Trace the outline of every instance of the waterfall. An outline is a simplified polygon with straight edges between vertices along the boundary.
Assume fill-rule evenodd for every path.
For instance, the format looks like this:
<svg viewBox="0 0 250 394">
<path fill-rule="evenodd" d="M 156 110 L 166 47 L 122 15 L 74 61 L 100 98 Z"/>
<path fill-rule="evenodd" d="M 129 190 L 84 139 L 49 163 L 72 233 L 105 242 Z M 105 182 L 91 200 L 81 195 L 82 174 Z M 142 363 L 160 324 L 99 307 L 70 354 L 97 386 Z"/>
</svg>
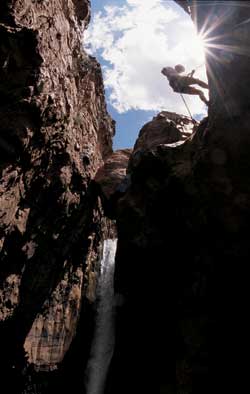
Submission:
<svg viewBox="0 0 250 394">
<path fill-rule="evenodd" d="M 90 354 L 90 358 L 88 362 L 86 376 L 86 394 L 103 394 L 109 366 L 113 354 L 114 342 L 114 289 L 113 285 L 116 249 L 117 245 L 117 239 L 107 239 L 104 242 L 100 271 L 100 275 L 97 287 L 97 305 L 96 322 L 94 336 Z"/>
</svg>

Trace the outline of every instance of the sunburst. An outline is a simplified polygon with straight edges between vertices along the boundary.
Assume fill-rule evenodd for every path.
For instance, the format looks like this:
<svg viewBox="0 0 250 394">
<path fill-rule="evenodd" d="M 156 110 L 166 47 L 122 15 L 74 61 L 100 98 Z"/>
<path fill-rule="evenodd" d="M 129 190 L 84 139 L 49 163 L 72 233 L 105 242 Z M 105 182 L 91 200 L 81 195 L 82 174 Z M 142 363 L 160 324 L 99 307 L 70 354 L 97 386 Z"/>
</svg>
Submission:
<svg viewBox="0 0 250 394">
<path fill-rule="evenodd" d="M 217 94 L 224 99 L 225 95 L 224 87 L 220 75 L 218 67 L 229 66 L 235 59 L 235 55 L 245 56 L 250 57 L 250 48 L 246 44 L 244 36 L 246 32 L 246 24 L 250 24 L 250 19 L 249 17 L 239 23 L 235 22 L 235 15 L 236 7 L 250 7 L 250 1 L 230 1 L 230 6 L 228 1 L 215 1 L 208 5 L 210 10 L 207 14 L 199 33 L 198 38 L 202 44 L 207 62 L 207 70 L 210 80 L 217 91 Z M 193 19 L 197 27 L 197 16 L 196 12 L 198 7 L 194 6 L 193 11 Z"/>
<path fill-rule="evenodd" d="M 241 55 L 250 56 L 250 48 L 240 41 L 241 30 L 244 25 L 250 22 L 250 17 L 238 24 L 232 25 L 232 17 L 235 7 L 250 7 L 250 1 L 240 2 L 241 1 L 230 2 L 230 7 L 220 7 L 220 13 L 216 12 L 216 3 L 220 5 L 228 5 L 228 2 L 224 1 L 219 1 L 221 2 L 213 2 L 214 5 L 208 14 L 199 33 L 199 39 L 202 43 L 205 53 L 214 58 L 219 63 L 229 63 L 231 60 L 234 54 Z M 225 26 L 229 21 L 231 28 L 229 33 L 222 33 L 220 28 L 224 25 Z M 228 40 L 229 36 L 232 38 L 233 33 L 235 44 L 227 43 L 228 41 L 232 41 L 232 39 Z M 193 16 L 196 22 L 196 15 Z M 237 44 L 237 35 L 239 39 Z"/>
</svg>

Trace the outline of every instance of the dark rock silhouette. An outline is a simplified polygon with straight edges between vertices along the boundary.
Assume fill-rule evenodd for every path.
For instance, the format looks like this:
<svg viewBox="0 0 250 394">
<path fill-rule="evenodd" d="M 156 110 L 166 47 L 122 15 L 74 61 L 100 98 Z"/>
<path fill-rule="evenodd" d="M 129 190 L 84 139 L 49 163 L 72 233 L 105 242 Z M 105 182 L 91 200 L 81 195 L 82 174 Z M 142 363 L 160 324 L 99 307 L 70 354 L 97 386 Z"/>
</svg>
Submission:
<svg viewBox="0 0 250 394">
<path fill-rule="evenodd" d="M 207 38 L 211 40 L 206 57 L 207 71 L 210 89 L 209 115 L 187 140 L 172 144 L 163 142 L 170 127 L 163 128 L 160 119 L 154 120 L 146 126 L 149 137 L 145 144 L 143 132 L 137 141 L 129 163 L 130 185 L 125 195 L 119 202 L 117 223 L 118 227 L 118 249 L 116 271 L 116 290 L 123 298 L 124 302 L 117 312 L 117 337 L 116 348 L 109 379 L 108 393 L 155 392 L 159 390 L 163 394 L 181 393 L 190 394 L 210 393 L 214 391 L 224 391 L 237 380 L 236 386 L 241 385 L 236 377 L 242 371 L 237 362 L 240 358 L 239 352 L 247 341 L 246 329 L 247 287 L 247 275 L 249 256 L 250 215 L 249 162 L 250 143 L 249 124 L 249 84 L 245 83 L 249 78 L 250 59 L 248 55 L 250 9 L 248 4 L 241 2 L 189 1 L 193 19 L 197 22 L 198 30 L 207 32 Z M 153 129 L 162 132 L 162 142 L 154 143 Z"/>
<path fill-rule="evenodd" d="M 184 0 L 175 0 L 175 1 L 178 5 L 184 9 L 184 11 L 188 13 L 189 14 L 190 14 L 189 3 L 188 1 Z"/>
<path fill-rule="evenodd" d="M 219 129 L 207 130 L 208 119 L 204 119 L 194 134 L 178 144 L 166 144 L 138 149 L 132 154 L 129 165 L 130 185 L 124 197 L 119 201 L 117 222 L 119 238 L 116 271 L 116 291 L 125 301 L 117 312 L 117 336 L 116 349 L 109 382 L 111 392 L 126 393 L 131 386 L 136 391 L 149 389 L 154 393 L 160 381 L 162 393 L 209 393 L 215 384 L 216 374 L 223 387 L 227 369 L 236 367 L 233 355 L 242 332 L 241 321 L 245 316 L 239 304 L 246 307 L 246 283 L 249 255 L 250 216 L 249 159 L 250 137 L 247 129 L 240 129 L 244 134 L 240 136 L 232 124 L 223 123 Z M 162 127 L 164 135 L 168 131 Z M 242 288 L 236 290 L 240 283 Z M 229 336 L 232 340 L 228 346 Z M 136 144 L 140 145 L 140 137 Z"/>
<path fill-rule="evenodd" d="M 154 148 L 161 144 L 169 144 L 184 140 L 193 132 L 194 124 L 192 120 L 186 116 L 166 111 L 162 111 L 149 122 L 145 125 L 144 125 L 139 134 L 139 137 L 136 142 L 134 148 L 134 154 L 138 151 L 140 151 Z"/>
</svg>

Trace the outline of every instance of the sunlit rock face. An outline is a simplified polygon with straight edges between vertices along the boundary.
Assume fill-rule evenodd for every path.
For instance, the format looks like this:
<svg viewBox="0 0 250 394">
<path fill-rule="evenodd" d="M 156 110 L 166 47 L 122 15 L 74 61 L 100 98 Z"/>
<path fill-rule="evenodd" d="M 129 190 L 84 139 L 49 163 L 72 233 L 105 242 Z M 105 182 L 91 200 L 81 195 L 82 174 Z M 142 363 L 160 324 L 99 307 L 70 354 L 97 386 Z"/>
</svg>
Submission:
<svg viewBox="0 0 250 394">
<path fill-rule="evenodd" d="M 43 311 L 37 316 L 27 337 L 24 346 L 28 356 L 29 363 L 34 365 L 36 370 L 52 370 L 57 368 L 57 366 L 62 360 L 70 345 L 76 329 L 76 325 L 79 317 L 83 279 L 83 271 L 79 268 L 75 272 L 71 273 L 67 272 L 64 277 L 59 283 L 48 300 L 46 300 L 43 306 Z"/>
<path fill-rule="evenodd" d="M 95 297 L 95 282 L 94 265 L 98 259 L 99 249 L 103 236 L 107 237 L 112 224 L 104 219 L 101 202 L 91 183 L 98 169 L 112 152 L 112 137 L 114 133 L 114 123 L 107 113 L 100 65 L 82 50 L 82 32 L 89 22 L 90 12 L 90 0 L 14 1 L 3 0 L 0 6 L 0 162 L 1 177 L 0 186 L 0 247 L 1 251 L 0 282 L 0 324 L 1 344 L 0 367 L 2 375 L 11 382 L 10 392 L 19 392 L 24 374 L 21 370 L 24 364 L 24 343 L 28 361 L 37 369 L 55 369 L 68 352 L 79 325 L 81 307 L 92 303 Z"/>
</svg>

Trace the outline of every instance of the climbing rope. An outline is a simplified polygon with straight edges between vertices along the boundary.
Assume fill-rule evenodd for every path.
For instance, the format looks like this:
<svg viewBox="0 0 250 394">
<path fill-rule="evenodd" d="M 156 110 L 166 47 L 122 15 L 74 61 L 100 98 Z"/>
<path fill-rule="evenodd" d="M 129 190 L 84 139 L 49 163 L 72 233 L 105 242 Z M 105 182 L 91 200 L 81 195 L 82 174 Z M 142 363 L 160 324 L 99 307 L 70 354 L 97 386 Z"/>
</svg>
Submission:
<svg viewBox="0 0 250 394">
<path fill-rule="evenodd" d="M 194 123 L 198 123 L 193 117 L 189 108 L 186 102 L 186 101 L 183 96 L 181 92 L 180 94 L 183 101 L 190 116 L 190 117 Z M 198 66 L 194 69 L 195 72 L 206 63 L 204 62 Z"/>
<path fill-rule="evenodd" d="M 191 112 L 182 94 L 180 92 L 181 97 L 183 101 L 190 116 L 190 117 L 194 123 L 198 123 L 192 116 Z"/>
<path fill-rule="evenodd" d="M 204 62 L 198 66 L 194 69 L 193 70 L 193 74 L 201 67 L 205 65 L 205 62 Z M 187 73 L 187 76 L 193 76 L 191 75 L 192 73 L 191 71 L 188 75 Z"/>
<path fill-rule="evenodd" d="M 195 68 L 195 72 L 201 67 L 205 65 L 205 62 L 204 62 Z"/>
</svg>

